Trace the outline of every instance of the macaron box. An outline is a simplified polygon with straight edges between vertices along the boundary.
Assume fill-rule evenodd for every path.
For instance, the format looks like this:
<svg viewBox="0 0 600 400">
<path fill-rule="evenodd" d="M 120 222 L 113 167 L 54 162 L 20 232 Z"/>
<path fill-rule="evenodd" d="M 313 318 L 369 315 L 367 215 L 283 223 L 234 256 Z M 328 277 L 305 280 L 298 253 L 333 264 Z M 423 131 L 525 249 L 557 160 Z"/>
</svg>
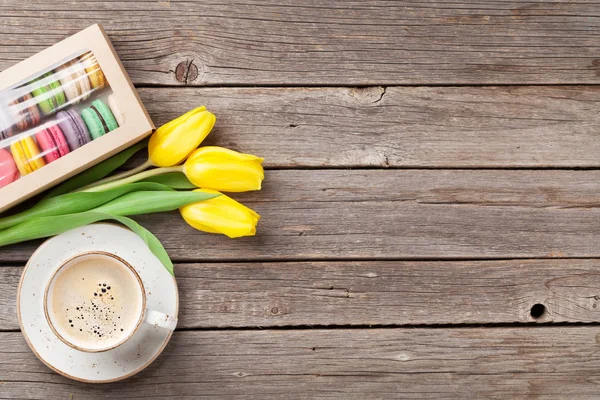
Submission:
<svg viewBox="0 0 600 400">
<path fill-rule="evenodd" d="M 151 133 L 154 126 L 107 36 L 100 25 L 94 25 L 0 73 L 0 212 L 82 171 L 128 147 Z"/>
</svg>

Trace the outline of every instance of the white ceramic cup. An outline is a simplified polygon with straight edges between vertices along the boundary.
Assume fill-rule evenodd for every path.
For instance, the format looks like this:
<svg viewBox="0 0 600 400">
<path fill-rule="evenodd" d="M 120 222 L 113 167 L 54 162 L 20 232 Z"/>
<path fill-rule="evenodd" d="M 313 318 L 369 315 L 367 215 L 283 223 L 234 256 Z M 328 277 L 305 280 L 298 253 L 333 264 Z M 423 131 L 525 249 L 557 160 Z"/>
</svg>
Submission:
<svg viewBox="0 0 600 400">
<path fill-rule="evenodd" d="M 44 301 L 44 313 L 50 327 L 57 337 L 66 344 L 80 351 L 94 353 L 108 351 L 124 344 L 138 331 L 143 323 L 170 330 L 174 330 L 177 324 L 177 319 L 164 313 L 146 308 L 146 292 L 142 281 L 139 275 L 131 265 L 119 257 L 110 253 L 97 251 L 83 253 L 75 256 L 67 260 L 56 269 L 45 288 Z M 127 332 L 120 336 L 118 341 L 109 342 L 105 345 L 93 344 L 95 345 L 82 345 L 70 340 L 60 333 L 61 329 L 55 320 L 56 316 L 50 310 L 49 299 L 60 273 L 78 263 L 92 258 L 95 259 L 104 259 L 119 265 L 126 273 L 131 275 L 137 284 L 132 286 L 135 286 L 136 307 L 140 311 L 135 316 L 137 322 L 128 327 Z"/>
</svg>

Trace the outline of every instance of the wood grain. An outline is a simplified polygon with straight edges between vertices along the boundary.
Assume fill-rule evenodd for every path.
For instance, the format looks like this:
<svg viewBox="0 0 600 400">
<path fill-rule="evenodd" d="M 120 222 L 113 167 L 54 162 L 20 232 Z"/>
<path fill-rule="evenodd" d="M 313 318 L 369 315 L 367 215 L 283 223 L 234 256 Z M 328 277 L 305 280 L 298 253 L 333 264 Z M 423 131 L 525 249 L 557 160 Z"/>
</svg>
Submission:
<svg viewBox="0 0 600 400">
<path fill-rule="evenodd" d="M 190 329 L 199 328 L 296 326 L 401 325 L 436 324 L 496 324 L 536 322 L 600 322 L 600 260 L 513 260 L 509 261 L 447 262 L 307 262 L 177 264 L 176 271 L 180 296 L 180 328 Z M 21 268 L 0 266 L 0 330 L 20 329 L 16 318 L 15 300 Z M 531 307 L 536 304 L 543 304 L 547 311 L 538 318 L 531 317 Z"/>
<path fill-rule="evenodd" d="M 416 167 L 470 168 L 487 167 L 600 167 L 600 145 L 597 128 L 600 122 L 600 87 L 452 87 L 430 88 L 373 87 L 365 88 L 206 88 L 200 89 L 146 88 L 139 91 L 157 127 L 198 105 L 205 104 L 217 115 L 217 125 L 205 143 L 220 145 L 263 156 L 267 167 Z"/>
<path fill-rule="evenodd" d="M 595 399 L 599 390 L 600 348 L 597 327 L 536 327 L 538 328 L 396 329 L 246 331 L 193 331 L 176 333 L 163 355 L 147 370 L 136 377 L 120 383 L 101 385 L 80 384 L 54 374 L 37 360 L 27 347 L 20 333 L 0 333 L 0 397 L 4 399 L 20 398 L 39 399 L 122 399 L 173 398 L 189 399 L 201 397 L 230 398 L 345 398 L 358 399 L 411 398 L 445 399 L 458 398 L 550 398 Z"/>
<path fill-rule="evenodd" d="M 5 0 L 0 5 L 3 29 L 0 33 L 0 71 L 93 23 L 100 22 L 105 26 L 132 79 L 138 84 L 167 85 L 318 85 L 466 84 L 499 83 L 517 84 L 532 83 L 600 83 L 599 43 L 595 33 L 599 27 L 600 5 L 594 2 L 557 1 L 553 2 L 510 1 L 496 2 L 473 0 L 459 2 L 397 1 L 329 1 L 305 0 L 300 2 L 262 1 L 240 3 L 231 1 L 178 2 L 174 1 L 96 1 L 74 2 L 62 5 L 50 0 L 19 1 Z"/>
<path fill-rule="evenodd" d="M 295 398 L 432 398 L 540 398 L 597 399 L 599 390 L 600 342 L 597 326 L 554 325 L 550 323 L 598 323 L 600 295 L 600 146 L 599 142 L 600 84 L 600 3 L 567 1 L 341 1 L 188 1 L 90 0 L 74 2 L 4 0 L 0 4 L 0 71 L 98 21 L 104 25 L 157 126 L 202 103 L 218 115 L 217 127 L 205 142 L 263 156 L 268 170 L 263 192 L 232 196 L 262 213 L 258 236 L 236 240 L 195 232 L 175 212 L 136 218 L 159 237 L 175 261 L 181 296 L 180 328 L 162 356 L 147 371 L 125 382 L 101 386 L 80 384 L 56 375 L 35 358 L 18 331 L 14 301 L 22 266 L 40 241 L 0 249 L 0 399 Z M 546 313 L 535 319 L 530 314 L 533 304 L 544 304 Z"/>
<path fill-rule="evenodd" d="M 259 223 L 257 236 L 232 240 L 222 236 L 199 233 L 187 225 L 176 212 L 135 217 L 138 221 L 158 236 L 175 261 L 188 261 L 338 260 L 343 259 L 443 259 L 600 257 L 600 209 L 597 203 L 600 183 L 598 171 L 510 171 L 502 170 L 486 171 L 464 170 L 457 171 L 403 170 L 372 171 L 314 170 L 299 171 L 267 171 L 264 191 L 233 196 L 259 212 L 263 217 Z M 26 261 L 39 242 L 34 242 L 2 248 L 1 261 Z M 428 183 L 428 177 L 439 175 Z"/>
</svg>

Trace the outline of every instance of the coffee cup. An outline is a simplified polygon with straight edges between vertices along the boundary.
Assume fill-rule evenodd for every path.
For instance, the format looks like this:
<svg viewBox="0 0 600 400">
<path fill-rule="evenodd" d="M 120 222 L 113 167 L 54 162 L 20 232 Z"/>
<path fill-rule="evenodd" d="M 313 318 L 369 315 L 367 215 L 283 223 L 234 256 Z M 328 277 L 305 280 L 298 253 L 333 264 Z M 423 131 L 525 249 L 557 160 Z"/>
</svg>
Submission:
<svg viewBox="0 0 600 400">
<path fill-rule="evenodd" d="M 176 318 L 157 311 L 146 308 L 146 292 L 140 276 L 130 264 L 116 255 L 98 251 L 93 251 L 80 254 L 68 259 L 57 268 L 46 287 L 44 297 L 44 312 L 49 325 L 58 338 L 66 344 L 82 352 L 104 352 L 115 348 L 127 342 L 140 328 L 143 323 L 174 331 L 177 322 Z"/>
</svg>

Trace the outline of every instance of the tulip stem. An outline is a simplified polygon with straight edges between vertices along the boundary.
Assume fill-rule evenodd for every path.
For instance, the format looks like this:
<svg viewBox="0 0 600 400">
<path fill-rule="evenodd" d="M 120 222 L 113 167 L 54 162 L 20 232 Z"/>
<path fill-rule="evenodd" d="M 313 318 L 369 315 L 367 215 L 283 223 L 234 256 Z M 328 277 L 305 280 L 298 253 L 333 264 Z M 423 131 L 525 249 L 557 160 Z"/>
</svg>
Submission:
<svg viewBox="0 0 600 400">
<path fill-rule="evenodd" d="M 180 165 L 180 166 L 169 167 L 165 168 L 159 168 L 153 169 L 139 173 L 135 175 L 131 176 L 118 180 L 110 182 L 97 186 L 86 189 L 79 191 L 86 192 L 99 192 L 104 191 L 118 187 L 127 184 L 136 182 L 150 177 L 172 172 L 183 172 L 184 167 Z"/>
<path fill-rule="evenodd" d="M 77 191 L 82 191 L 111 182 L 126 178 L 133 175 L 137 174 L 155 165 L 153 165 L 150 159 L 148 159 L 142 164 L 130 170 L 102 179 L 90 184 L 78 189 Z"/>
</svg>

